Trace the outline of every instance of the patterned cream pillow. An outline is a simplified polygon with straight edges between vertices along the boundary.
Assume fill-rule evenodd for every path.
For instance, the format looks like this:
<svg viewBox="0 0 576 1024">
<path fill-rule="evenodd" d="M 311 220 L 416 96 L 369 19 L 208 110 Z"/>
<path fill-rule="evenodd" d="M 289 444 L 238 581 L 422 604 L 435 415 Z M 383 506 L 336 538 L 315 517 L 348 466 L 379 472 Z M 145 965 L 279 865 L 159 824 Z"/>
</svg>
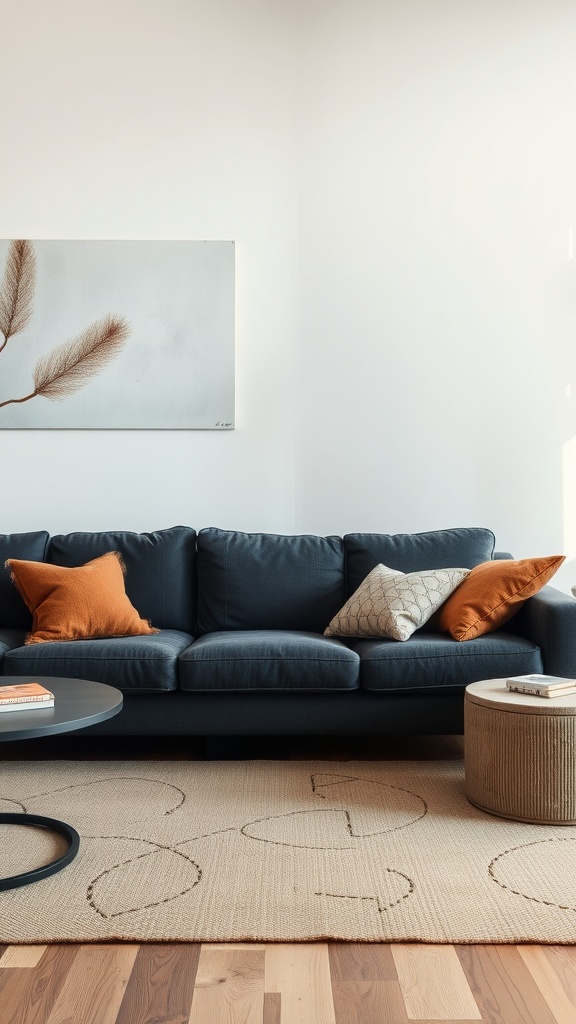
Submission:
<svg viewBox="0 0 576 1024">
<path fill-rule="evenodd" d="M 421 627 L 444 602 L 468 574 L 471 570 L 460 568 L 426 570 L 404 574 L 379 563 L 370 573 L 333 619 L 323 634 L 327 636 L 383 637 L 402 641 L 407 640 L 415 630 Z"/>
</svg>

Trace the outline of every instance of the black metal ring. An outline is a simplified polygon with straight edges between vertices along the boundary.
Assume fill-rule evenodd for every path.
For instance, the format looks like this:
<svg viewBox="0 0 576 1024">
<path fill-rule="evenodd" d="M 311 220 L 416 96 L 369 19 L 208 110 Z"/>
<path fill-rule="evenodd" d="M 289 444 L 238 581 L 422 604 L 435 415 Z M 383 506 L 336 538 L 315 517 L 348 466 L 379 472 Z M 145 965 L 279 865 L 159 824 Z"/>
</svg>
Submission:
<svg viewBox="0 0 576 1024">
<path fill-rule="evenodd" d="M 80 837 L 76 830 L 66 823 L 52 818 L 25 813 L 0 813 L 0 825 L 11 824 L 40 827 L 55 832 L 67 840 L 70 844 L 68 850 L 61 856 L 48 864 L 29 871 L 4 878 L 0 878 L 0 892 L 26 885 L 50 876 L 67 866 L 77 855 L 80 842 Z"/>
</svg>

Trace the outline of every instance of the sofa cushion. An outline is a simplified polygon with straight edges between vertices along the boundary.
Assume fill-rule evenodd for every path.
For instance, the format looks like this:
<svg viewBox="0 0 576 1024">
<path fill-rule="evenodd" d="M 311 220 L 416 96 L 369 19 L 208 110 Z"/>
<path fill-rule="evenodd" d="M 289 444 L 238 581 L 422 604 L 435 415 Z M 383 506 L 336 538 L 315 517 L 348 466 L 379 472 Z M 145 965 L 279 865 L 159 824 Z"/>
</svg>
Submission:
<svg viewBox="0 0 576 1024">
<path fill-rule="evenodd" d="M 324 632 L 325 636 L 354 636 L 388 638 L 405 641 L 419 628 L 424 625 L 468 574 L 471 570 L 456 568 L 426 570 L 406 574 L 379 564 L 368 575 L 361 585 L 332 620 Z"/>
<path fill-rule="evenodd" d="M 354 642 L 353 648 L 361 660 L 360 676 L 362 688 L 374 691 L 404 691 L 463 686 L 480 679 L 503 677 L 527 673 L 542 672 L 542 657 L 540 648 L 531 641 L 499 631 L 462 644 L 444 635 L 416 633 L 406 642 L 386 640 L 363 640 Z"/>
<path fill-rule="evenodd" d="M 234 691 L 330 691 L 357 689 L 359 676 L 359 657 L 340 641 L 322 637 L 312 633 L 269 630 L 253 631 L 216 632 L 202 636 L 180 656 L 180 689 L 185 690 Z"/>
<path fill-rule="evenodd" d="M 321 633 L 344 602 L 344 559 L 342 539 L 337 537 L 299 536 L 243 533 L 206 528 L 198 533 L 198 630 L 200 634 L 225 630 L 251 630 L 255 629 L 292 630 Z"/>
<path fill-rule="evenodd" d="M 107 683 L 125 692 L 140 693 L 176 690 L 178 657 L 192 642 L 192 635 L 174 630 L 164 630 L 154 635 L 90 640 L 64 641 L 22 647 L 8 651 L 4 659 L 4 675 L 19 675 L 81 678 Z"/>
<path fill-rule="evenodd" d="M 25 641 L 26 632 L 22 630 L 18 630 L 0 629 L 0 675 L 3 671 L 3 660 L 6 653 L 10 650 L 24 645 Z"/>
<path fill-rule="evenodd" d="M 158 631 L 140 617 L 126 595 L 122 562 L 118 552 L 113 550 L 79 567 L 62 567 L 51 564 L 8 559 L 14 582 L 33 615 L 33 630 L 26 638 L 26 644 L 119 636 L 148 635 Z"/>
<path fill-rule="evenodd" d="M 93 533 L 81 532 L 51 537 L 48 552 L 48 561 L 61 566 L 78 567 L 111 550 L 119 551 L 126 566 L 126 594 L 142 618 L 150 620 L 156 627 L 194 633 L 196 618 L 196 561 L 195 531 L 189 527 L 178 526 L 152 533 L 106 532 Z"/>
<path fill-rule="evenodd" d="M 449 632 L 452 637 L 459 641 L 468 641 L 499 628 L 511 619 L 528 599 L 538 593 L 552 577 L 566 558 L 562 555 L 515 560 L 499 560 L 482 563 L 471 570 L 467 578 L 443 605 L 438 616 L 438 630 Z"/>
<path fill-rule="evenodd" d="M 391 568 L 406 573 L 424 570 L 457 567 L 470 568 L 493 557 L 495 542 L 494 534 L 489 530 L 482 528 L 462 528 L 427 532 L 423 533 L 390 535 L 386 534 L 362 533 L 348 534 L 343 538 L 346 558 L 346 597 L 350 596 L 359 586 L 368 574 L 380 562 Z"/>
<path fill-rule="evenodd" d="M 45 561 L 48 547 L 49 535 L 46 531 L 5 535 L 0 535 L 0 627 L 28 630 L 32 622 L 32 617 L 23 599 L 11 581 L 10 570 L 5 564 L 7 560 L 13 558 L 40 562 Z"/>
</svg>

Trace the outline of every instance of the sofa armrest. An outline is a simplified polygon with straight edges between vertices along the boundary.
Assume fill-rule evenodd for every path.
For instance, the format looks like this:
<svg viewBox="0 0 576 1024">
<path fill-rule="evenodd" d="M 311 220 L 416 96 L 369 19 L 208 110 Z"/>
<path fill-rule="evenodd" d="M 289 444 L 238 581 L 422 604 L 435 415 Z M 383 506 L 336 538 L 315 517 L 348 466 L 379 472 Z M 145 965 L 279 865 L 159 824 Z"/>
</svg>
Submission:
<svg viewBox="0 0 576 1024">
<path fill-rule="evenodd" d="M 535 642 L 541 648 L 543 660 L 543 671 L 548 674 L 576 677 L 576 599 L 550 586 L 546 586 L 528 601 L 510 623 L 510 631 Z M 508 630 L 507 624 L 503 629 Z"/>
</svg>

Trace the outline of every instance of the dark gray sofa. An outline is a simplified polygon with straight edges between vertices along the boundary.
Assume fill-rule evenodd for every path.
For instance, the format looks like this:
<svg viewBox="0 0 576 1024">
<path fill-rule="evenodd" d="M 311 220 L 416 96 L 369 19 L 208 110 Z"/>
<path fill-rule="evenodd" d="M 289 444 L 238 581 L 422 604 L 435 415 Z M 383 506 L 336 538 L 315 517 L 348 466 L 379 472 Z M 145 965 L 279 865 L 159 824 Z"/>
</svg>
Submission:
<svg viewBox="0 0 576 1024">
<path fill-rule="evenodd" d="M 464 643 L 422 628 L 407 641 L 326 638 L 321 633 L 376 563 L 406 572 L 438 568 L 472 566 L 504 554 L 494 553 L 494 535 L 487 529 L 469 528 L 400 535 L 358 533 L 337 537 L 271 535 L 179 526 L 154 533 L 75 533 L 51 537 L 44 532 L 0 536 L 0 565 L 9 557 L 76 567 L 110 550 L 119 550 L 126 565 L 126 592 L 140 614 L 161 630 L 155 635 L 23 645 L 32 620 L 6 569 L 0 575 L 0 673 L 13 676 L 63 676 L 107 682 L 123 690 L 124 708 L 120 715 L 85 732 L 104 735 L 239 735 L 426 733 L 446 734 L 463 732 L 463 688 L 473 680 L 532 672 L 576 675 L 576 601 L 549 586 L 528 601 L 504 629 Z"/>
</svg>

